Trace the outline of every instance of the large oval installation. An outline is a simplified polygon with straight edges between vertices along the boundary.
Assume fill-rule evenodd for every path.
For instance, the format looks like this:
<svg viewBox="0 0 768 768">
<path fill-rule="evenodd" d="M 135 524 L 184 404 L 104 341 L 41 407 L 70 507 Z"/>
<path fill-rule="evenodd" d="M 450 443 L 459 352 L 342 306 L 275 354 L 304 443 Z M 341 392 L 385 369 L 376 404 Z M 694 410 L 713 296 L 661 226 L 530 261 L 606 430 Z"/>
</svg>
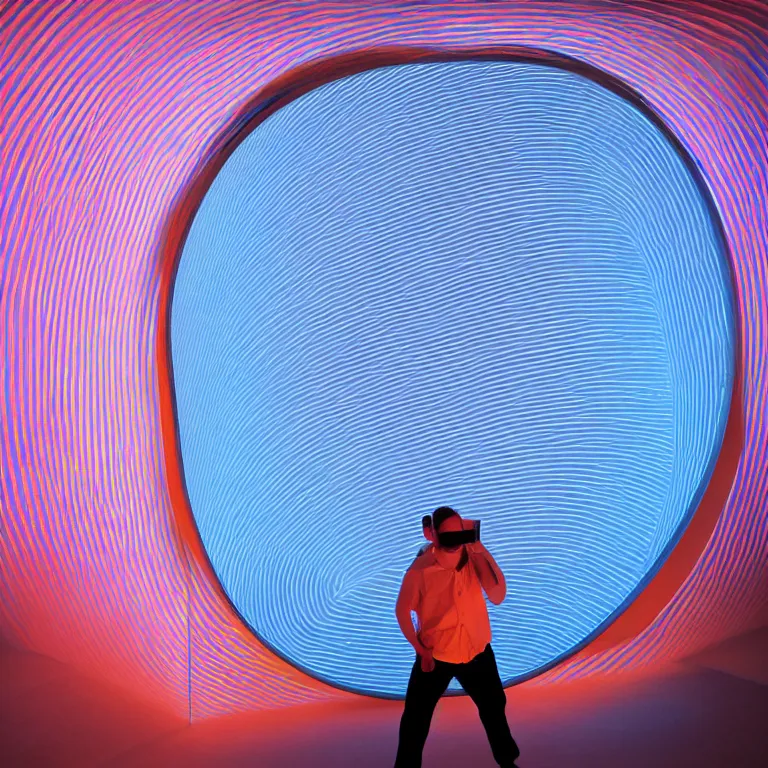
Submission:
<svg viewBox="0 0 768 768">
<path fill-rule="evenodd" d="M 420 516 L 445 503 L 483 522 L 483 538 L 508 577 L 508 599 L 490 610 L 496 656 L 505 683 L 528 677 L 574 651 L 630 603 L 661 564 L 691 518 L 717 456 L 730 400 L 734 351 L 732 300 L 726 256 L 702 192 L 677 150 L 653 122 L 627 100 L 580 74 L 529 62 L 464 61 L 383 67 L 322 85 L 273 113 L 244 140 L 224 165 L 201 203 L 180 257 L 171 308 L 171 347 L 179 441 L 187 492 L 203 544 L 229 598 L 259 638 L 290 662 L 335 685 L 377 695 L 403 695 L 414 654 L 396 627 L 394 605 L 401 578 L 421 544 Z"/>
</svg>

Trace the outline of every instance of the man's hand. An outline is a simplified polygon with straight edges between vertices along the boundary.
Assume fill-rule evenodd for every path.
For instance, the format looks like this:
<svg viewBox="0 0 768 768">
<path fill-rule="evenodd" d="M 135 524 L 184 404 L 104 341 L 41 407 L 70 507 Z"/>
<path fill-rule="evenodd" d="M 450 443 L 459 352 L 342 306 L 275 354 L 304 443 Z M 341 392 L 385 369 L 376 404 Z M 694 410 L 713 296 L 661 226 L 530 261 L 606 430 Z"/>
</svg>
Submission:
<svg viewBox="0 0 768 768">
<path fill-rule="evenodd" d="M 471 557 L 481 554 L 487 551 L 484 546 L 481 542 L 478 541 L 473 543 L 467 544 L 465 545 L 467 554 Z"/>
<path fill-rule="evenodd" d="M 421 641 L 420 637 L 417 637 L 415 648 L 420 660 L 422 672 L 431 672 L 435 667 L 435 661 L 431 649 L 426 647 Z"/>
<path fill-rule="evenodd" d="M 427 673 L 433 671 L 435 668 L 435 661 L 433 656 L 431 650 L 424 648 L 419 653 L 421 664 L 421 668 L 423 672 Z"/>
</svg>

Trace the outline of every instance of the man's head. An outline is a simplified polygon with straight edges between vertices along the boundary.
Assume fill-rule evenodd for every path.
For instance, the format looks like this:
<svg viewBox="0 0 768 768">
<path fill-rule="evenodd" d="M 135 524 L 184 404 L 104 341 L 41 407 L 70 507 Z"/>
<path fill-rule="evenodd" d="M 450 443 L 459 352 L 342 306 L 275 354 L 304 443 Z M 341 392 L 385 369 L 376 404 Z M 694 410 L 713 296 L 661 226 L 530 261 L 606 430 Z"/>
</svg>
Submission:
<svg viewBox="0 0 768 768">
<path fill-rule="evenodd" d="M 432 516 L 432 523 L 434 535 L 434 543 L 446 552 L 457 552 L 461 547 L 461 545 L 453 547 L 441 547 L 438 540 L 438 533 L 455 532 L 463 531 L 463 522 L 461 516 L 453 509 L 449 507 L 441 507 L 436 509 Z"/>
</svg>

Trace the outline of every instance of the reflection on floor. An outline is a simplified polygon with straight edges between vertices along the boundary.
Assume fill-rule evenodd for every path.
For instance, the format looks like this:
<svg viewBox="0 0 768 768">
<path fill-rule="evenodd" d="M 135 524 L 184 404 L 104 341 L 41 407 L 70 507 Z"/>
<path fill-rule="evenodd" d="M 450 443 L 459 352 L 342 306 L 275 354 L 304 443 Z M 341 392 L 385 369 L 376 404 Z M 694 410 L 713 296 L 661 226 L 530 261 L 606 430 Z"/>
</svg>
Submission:
<svg viewBox="0 0 768 768">
<path fill-rule="evenodd" d="M 0 752 L 4 766 L 220 766 L 372 768 L 392 766 L 402 703 L 367 700 L 351 705 L 315 705 L 274 712 L 239 715 L 190 726 L 124 698 L 116 690 L 79 676 L 65 666 L 39 656 L 6 650 L 0 658 Z M 508 717 L 523 752 L 519 768 L 659 768 L 686 767 L 751 768 L 768 764 L 768 627 L 728 642 L 651 677 L 576 684 L 555 689 L 516 687 L 508 692 Z M 476 767 L 495 766 L 472 703 L 464 697 L 441 701 L 425 751 L 424 768 Z"/>
</svg>

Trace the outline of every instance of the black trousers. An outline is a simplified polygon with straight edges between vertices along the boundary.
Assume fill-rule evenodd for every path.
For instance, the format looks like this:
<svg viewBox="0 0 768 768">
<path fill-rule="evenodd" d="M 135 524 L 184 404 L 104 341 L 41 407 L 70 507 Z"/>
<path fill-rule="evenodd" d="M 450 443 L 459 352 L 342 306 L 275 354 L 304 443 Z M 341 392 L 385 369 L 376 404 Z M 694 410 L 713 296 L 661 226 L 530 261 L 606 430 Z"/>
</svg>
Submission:
<svg viewBox="0 0 768 768">
<path fill-rule="evenodd" d="M 426 741 L 435 707 L 451 680 L 455 677 L 476 705 L 496 762 L 505 768 L 512 766 L 519 753 L 518 747 L 511 735 L 505 714 L 506 698 L 490 643 L 484 651 L 466 664 L 451 664 L 436 660 L 434 670 L 428 673 L 422 672 L 420 659 L 417 657 L 410 676 L 399 733 L 399 745 L 394 768 L 419 768 L 422 763 L 422 753 Z"/>
</svg>

